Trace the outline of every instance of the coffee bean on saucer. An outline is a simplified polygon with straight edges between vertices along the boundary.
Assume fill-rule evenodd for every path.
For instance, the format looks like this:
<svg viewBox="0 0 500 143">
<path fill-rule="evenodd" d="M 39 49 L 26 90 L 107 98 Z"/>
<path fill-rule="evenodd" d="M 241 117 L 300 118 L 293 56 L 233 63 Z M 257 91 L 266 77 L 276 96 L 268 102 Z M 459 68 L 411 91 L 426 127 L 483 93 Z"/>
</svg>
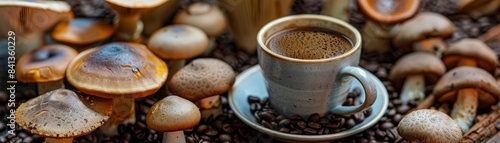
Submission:
<svg viewBox="0 0 500 143">
<path fill-rule="evenodd" d="M 311 128 L 304 128 L 303 132 L 307 135 L 312 135 L 317 134 L 317 131 Z"/>
<path fill-rule="evenodd" d="M 311 122 L 311 121 L 307 123 L 307 126 L 314 129 L 320 129 L 321 127 L 321 125 L 320 124 L 316 122 Z"/>
<path fill-rule="evenodd" d="M 299 115 L 294 115 L 289 118 L 292 120 L 302 120 L 302 117 Z"/>
<path fill-rule="evenodd" d="M 315 113 L 315 114 L 310 115 L 307 121 L 310 122 L 319 122 L 320 118 L 321 118 L 319 114 Z"/>
<path fill-rule="evenodd" d="M 251 95 L 249 96 L 248 97 L 248 102 L 251 103 L 259 103 L 260 101 L 259 97 Z"/>
<path fill-rule="evenodd" d="M 289 132 L 292 134 L 302 134 L 303 132 L 303 131 L 296 129 Z"/>
<path fill-rule="evenodd" d="M 351 118 L 352 119 L 347 120 L 346 125 L 348 128 L 354 127 L 356 125 L 356 121 L 355 120 Z"/>
<path fill-rule="evenodd" d="M 259 116 L 260 116 L 261 119 L 269 121 L 274 121 L 276 120 L 276 116 L 270 112 L 267 112 L 263 111 L 265 112 L 260 112 Z"/>
<path fill-rule="evenodd" d="M 290 129 L 285 127 L 283 127 L 278 130 L 281 132 L 286 133 L 290 133 Z"/>
<path fill-rule="evenodd" d="M 306 128 L 307 124 L 303 121 L 297 121 L 295 125 L 296 125 L 296 127 L 300 128 L 298 129 L 302 129 Z"/>
<path fill-rule="evenodd" d="M 271 123 L 267 122 L 266 120 L 262 120 L 261 123 L 264 127 L 271 129 L 273 129 L 273 125 L 272 127 Z"/>
<path fill-rule="evenodd" d="M 360 123 L 360 122 L 364 121 L 365 117 L 364 113 L 360 112 L 354 114 L 354 118 L 356 122 L 356 123 Z"/>
<path fill-rule="evenodd" d="M 289 119 L 285 119 L 281 120 L 278 124 L 280 126 L 288 126 L 290 124 L 291 120 Z"/>
</svg>

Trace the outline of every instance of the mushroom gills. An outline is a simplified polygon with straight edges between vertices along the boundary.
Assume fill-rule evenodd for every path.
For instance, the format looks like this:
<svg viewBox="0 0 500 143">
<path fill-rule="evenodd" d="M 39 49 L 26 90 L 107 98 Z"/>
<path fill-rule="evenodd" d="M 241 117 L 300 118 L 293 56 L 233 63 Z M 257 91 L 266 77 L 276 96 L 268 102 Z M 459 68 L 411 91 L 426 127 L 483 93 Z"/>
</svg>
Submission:
<svg viewBox="0 0 500 143">
<path fill-rule="evenodd" d="M 476 111 L 478 106 L 478 95 L 476 89 L 470 88 L 465 88 L 467 89 L 462 89 L 458 91 L 457 96 L 457 98 L 455 102 L 450 116 L 456 121 L 462 132 L 462 133 L 466 133 L 470 128 L 471 127 L 473 122 L 476 115 Z"/>
<path fill-rule="evenodd" d="M 64 89 L 65 87 L 64 80 L 63 79 L 59 80 L 46 82 L 42 82 L 38 83 L 37 84 L 38 95 L 41 95 L 54 90 L 59 89 Z"/>
<path fill-rule="evenodd" d="M 403 87 L 400 97 L 404 105 L 411 101 L 418 101 L 419 103 L 423 101 L 425 97 L 425 92 L 424 94 L 425 88 L 425 79 L 424 75 L 420 74 L 414 74 L 408 76 L 405 81 Z"/>
</svg>

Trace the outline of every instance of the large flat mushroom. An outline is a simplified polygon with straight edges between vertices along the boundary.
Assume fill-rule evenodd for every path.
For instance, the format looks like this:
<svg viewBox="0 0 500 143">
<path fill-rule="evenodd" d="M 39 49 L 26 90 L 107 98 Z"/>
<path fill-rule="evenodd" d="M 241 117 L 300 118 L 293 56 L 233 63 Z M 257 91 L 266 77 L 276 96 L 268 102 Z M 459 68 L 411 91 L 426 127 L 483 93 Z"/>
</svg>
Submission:
<svg viewBox="0 0 500 143">
<path fill-rule="evenodd" d="M 390 49 L 391 45 L 391 41 L 395 33 L 393 28 L 398 24 L 411 18 L 416 14 L 420 6 L 420 0 L 357 0 L 357 4 L 361 11 L 368 19 L 363 29 L 363 49 L 367 52 L 376 52 L 382 54 L 386 52 Z"/>
<path fill-rule="evenodd" d="M 22 128 L 29 132 L 46 138 L 44 143 L 71 143 L 75 137 L 78 137 L 90 133 L 105 123 L 111 114 L 112 110 L 112 101 L 106 99 L 95 97 L 77 95 L 75 92 L 65 89 L 57 89 L 29 100 L 20 105 L 16 111 L 16 121 Z"/>
<path fill-rule="evenodd" d="M 468 66 L 460 66 L 449 71 L 444 75 L 441 78 L 436 84 L 432 93 L 436 98 L 438 102 L 454 102 L 453 108 L 450 116 L 456 121 L 463 133 L 466 133 L 469 129 L 473 122 L 479 105 L 488 106 L 495 104 L 500 98 L 500 89 L 493 76 L 485 70 L 479 68 Z"/>
<path fill-rule="evenodd" d="M 66 2 L 60 1 L 28 1 L 8 0 L 0 1 L 0 19 L 3 19 L 0 29 L 0 33 L 7 33 L 8 31 L 12 31 L 16 34 L 15 38 L 16 58 L 18 58 L 27 52 L 44 44 L 44 33 L 59 22 L 71 19 L 73 15 L 71 8 Z M 6 39 L 8 35 L 6 34 L 1 34 L 0 39 Z"/>
<path fill-rule="evenodd" d="M 439 57 L 441 57 L 442 51 L 446 48 L 446 44 L 444 43 L 443 39 L 452 35 L 455 30 L 453 23 L 447 18 L 441 14 L 429 12 L 422 12 L 417 15 L 413 18 L 401 24 L 398 28 L 399 29 L 392 41 L 394 46 L 401 49 L 405 51 L 421 51 L 433 53 Z"/>
<path fill-rule="evenodd" d="M 463 39 L 450 45 L 443 53 L 443 62 L 449 70 L 450 69 L 458 66 L 465 65 L 479 67 L 493 74 L 499 62 L 498 58 L 495 52 L 487 45 L 482 41 L 478 39 Z"/>
<path fill-rule="evenodd" d="M 68 82 L 77 89 L 88 94 L 104 98 L 113 98 L 113 113 L 110 119 L 101 129 L 105 135 L 117 135 L 117 125 L 124 123 L 131 123 L 135 122 L 135 118 L 134 99 L 148 96 L 159 90 L 165 82 L 167 77 L 168 72 L 167 65 L 160 59 L 147 49 L 144 45 L 136 43 L 127 43 L 115 42 L 98 47 L 89 49 L 81 53 L 70 62 L 66 72 Z"/>
<path fill-rule="evenodd" d="M 431 84 L 436 83 L 439 78 L 447 71 L 445 66 L 438 57 L 432 54 L 423 52 L 414 52 L 406 55 L 400 58 L 395 64 L 392 69 L 390 73 L 389 78 L 399 90 L 402 88 L 400 95 L 400 97 L 404 105 L 405 104 L 411 101 L 422 101 L 425 96 L 425 84 Z"/>
<path fill-rule="evenodd" d="M 436 143 L 456 143 L 460 142 L 462 138 L 462 134 L 457 124 L 448 115 L 436 110 L 426 109 L 419 109 L 421 110 L 416 110 L 409 113 L 402 118 L 397 127 L 398 134 L 402 137 L 408 142 Z"/>
<path fill-rule="evenodd" d="M 51 38 L 55 41 L 68 45 L 76 49 L 80 52 L 84 50 L 91 45 L 105 40 L 112 36 L 115 30 L 113 26 L 106 21 L 102 19 L 82 18 L 76 18 L 69 21 L 64 21 L 57 24 L 54 28 L 51 33 Z"/>
<path fill-rule="evenodd" d="M 21 82 L 28 83 L 37 83 L 37 90 L 39 96 L 47 92 L 60 88 L 64 88 L 64 81 L 66 69 L 69 63 L 73 58 L 77 56 L 77 51 L 70 47 L 63 45 L 54 44 L 56 45 L 46 45 L 35 49 L 25 54 L 20 58 L 16 64 L 16 79 Z"/>
</svg>

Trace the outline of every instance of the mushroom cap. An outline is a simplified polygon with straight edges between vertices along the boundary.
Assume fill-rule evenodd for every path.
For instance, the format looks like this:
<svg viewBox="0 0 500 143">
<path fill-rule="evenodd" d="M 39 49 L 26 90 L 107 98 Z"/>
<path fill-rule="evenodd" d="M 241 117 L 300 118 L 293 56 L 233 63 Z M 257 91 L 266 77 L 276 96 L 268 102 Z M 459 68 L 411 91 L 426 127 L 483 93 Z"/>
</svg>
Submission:
<svg viewBox="0 0 500 143">
<path fill-rule="evenodd" d="M 67 79 L 69 83 L 79 90 L 85 93 L 105 98 L 125 97 L 126 98 L 138 98 L 150 95 L 157 91 L 165 82 L 168 74 L 167 64 L 157 57 L 143 45 L 137 43 L 115 42 L 98 47 L 89 49 L 82 52 L 70 62 L 67 72 Z"/>
<path fill-rule="evenodd" d="M 145 11 L 161 5 L 162 4 L 168 1 L 169 0 L 105 0 L 106 3 L 114 10 L 118 13 L 123 14 L 139 14 L 144 12 Z"/>
<path fill-rule="evenodd" d="M 374 21 L 387 24 L 392 24 L 401 22 L 406 20 L 410 18 L 416 14 L 419 8 L 420 4 L 420 0 L 357 0 L 358 6 L 365 16 L 369 18 Z"/>
<path fill-rule="evenodd" d="M 500 88 L 495 79 L 491 74 L 484 70 L 476 67 L 466 66 L 461 66 L 453 69 L 449 71 L 439 79 L 434 88 L 433 93 L 438 100 L 436 100 L 441 102 L 450 100 L 454 101 L 457 94 L 452 94 L 456 91 L 466 88 L 473 88 L 477 90 L 479 94 L 479 98 L 478 99 L 480 104 L 493 103 L 487 100 L 495 99 L 496 101 L 500 100 Z M 489 106 L 488 104 L 484 106 Z"/>
<path fill-rule="evenodd" d="M 63 45 L 55 44 L 53 45 L 46 45 L 35 49 L 21 56 L 21 57 L 16 64 L 16 79 L 22 82 L 47 82 L 59 80 L 64 78 L 67 66 L 72 59 L 78 55 L 77 51 L 70 47 Z"/>
<path fill-rule="evenodd" d="M 59 42 L 72 44 L 79 45 L 87 45 L 99 42 L 104 40 L 110 37 L 115 31 L 114 27 L 109 24 L 103 20 L 87 18 L 77 18 L 75 19 L 61 22 L 56 25 L 51 34 L 52 39 Z"/>
<path fill-rule="evenodd" d="M 498 0 L 458 0 L 457 3 L 457 9 L 462 12 L 468 13 L 470 15 L 476 16 L 480 16 L 486 14 L 491 14 L 497 11 L 499 7 L 500 1 Z"/>
<path fill-rule="evenodd" d="M 217 6 L 212 6 L 206 3 L 194 3 L 187 8 L 177 13 L 172 23 L 179 24 L 185 24 L 194 26 L 202 30 L 210 37 L 217 36 L 223 33 L 227 26 L 227 21 L 221 10 Z"/>
<path fill-rule="evenodd" d="M 415 52 L 406 55 L 400 58 L 395 64 L 390 73 L 389 78 L 399 90 L 401 88 L 407 76 L 415 74 L 420 74 L 425 76 L 426 84 L 431 84 L 436 83 L 439 78 L 446 72 L 445 66 L 438 57 L 430 53 L 424 52 Z"/>
<path fill-rule="evenodd" d="M 112 100 L 89 96 L 81 96 L 70 90 L 64 89 L 58 89 L 31 99 L 25 102 L 18 107 L 15 114 L 17 123 L 23 128 L 29 132 L 35 134 L 45 137 L 54 138 L 72 138 L 88 134 L 105 123 L 108 119 L 112 112 Z"/>
<path fill-rule="evenodd" d="M 14 31 L 16 34 L 16 36 L 20 36 L 25 35 L 31 33 L 38 33 L 43 32 L 54 26 L 58 22 L 72 18 L 73 16 L 70 6 L 66 2 L 58 1 L 14 1 L 11 0 L 7 1 L 0 1 L 0 19 L 4 19 L 0 28 L 0 33 L 6 33 L 9 31 Z M 5 34 L 1 34 L 0 38 L 5 38 L 9 35 Z"/>
<path fill-rule="evenodd" d="M 460 142 L 462 137 L 462 133 L 459 127 L 455 121 L 445 113 L 436 110 L 426 109 L 420 109 L 411 112 L 404 116 L 399 123 L 397 127 L 398 134 L 402 137 L 408 141 L 432 143 L 455 143 Z"/>
<path fill-rule="evenodd" d="M 176 72 L 171 79 L 168 84 L 168 86 L 172 93 L 179 96 L 192 101 L 195 101 L 203 98 L 220 94 L 227 92 L 231 87 L 234 82 L 236 75 L 231 66 L 223 61 L 213 58 L 199 58 L 201 59 L 196 59 Z"/>
<path fill-rule="evenodd" d="M 176 60 L 190 59 L 202 54 L 208 47 L 208 38 L 206 34 L 201 30 L 195 27 L 187 25 L 172 25 L 165 27 L 158 30 L 150 37 L 148 44 L 148 48 L 156 54 L 163 58 L 163 59 Z"/>
<path fill-rule="evenodd" d="M 491 73 L 495 73 L 494 72 L 499 62 L 496 53 L 487 45 L 482 41 L 478 39 L 463 39 L 450 45 L 443 53 L 443 61 L 447 68 L 450 69 L 459 65 L 457 65 L 461 59 L 466 59 L 475 60 L 478 66 L 478 67 L 482 68 Z"/>
<path fill-rule="evenodd" d="M 146 118 L 146 122 L 149 127 L 154 130 L 161 132 L 169 132 L 182 130 L 191 128 L 198 124 L 201 118 L 201 114 L 198 108 L 195 104 L 190 101 L 180 97 L 173 95 L 164 98 L 153 105 L 148 112 Z"/>
<path fill-rule="evenodd" d="M 404 22 L 404 23 L 400 25 L 399 30 L 396 34 L 392 42 L 395 47 L 402 48 L 408 48 L 408 46 L 416 42 L 427 38 L 434 37 L 448 37 L 452 35 L 455 30 L 455 27 L 451 21 L 441 14 L 429 12 L 422 12 L 417 15 L 413 18 Z M 407 50 L 409 49 L 404 49 Z"/>
</svg>

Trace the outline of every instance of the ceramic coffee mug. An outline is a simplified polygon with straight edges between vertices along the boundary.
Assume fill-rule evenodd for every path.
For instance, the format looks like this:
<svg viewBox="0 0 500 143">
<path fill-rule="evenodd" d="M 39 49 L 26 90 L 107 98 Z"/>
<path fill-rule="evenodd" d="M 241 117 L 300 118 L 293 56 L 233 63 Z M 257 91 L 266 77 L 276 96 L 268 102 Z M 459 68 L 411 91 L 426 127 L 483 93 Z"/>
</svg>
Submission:
<svg viewBox="0 0 500 143">
<path fill-rule="evenodd" d="M 316 113 L 323 115 L 329 112 L 337 114 L 350 114 L 359 112 L 371 106 L 376 99 L 377 93 L 375 82 L 370 80 L 367 71 L 357 67 L 359 62 L 361 50 L 361 37 L 359 32 L 352 26 L 345 22 L 331 17 L 318 15 L 295 15 L 285 17 L 272 21 L 264 26 L 259 32 L 257 36 L 257 40 L 259 45 L 258 52 L 259 63 L 263 71 L 269 96 L 269 101 L 276 111 L 287 116 L 291 116 L 296 114 L 306 118 L 310 115 Z M 291 28 L 320 28 L 332 30 L 344 35 L 352 42 L 352 48 L 344 53 L 333 57 L 320 59 L 300 59 L 284 56 L 272 51 L 265 43 L 273 34 Z M 364 102 L 356 106 L 341 106 L 346 99 L 351 84 L 351 80 L 358 80 L 361 84 L 364 90 Z"/>
</svg>

